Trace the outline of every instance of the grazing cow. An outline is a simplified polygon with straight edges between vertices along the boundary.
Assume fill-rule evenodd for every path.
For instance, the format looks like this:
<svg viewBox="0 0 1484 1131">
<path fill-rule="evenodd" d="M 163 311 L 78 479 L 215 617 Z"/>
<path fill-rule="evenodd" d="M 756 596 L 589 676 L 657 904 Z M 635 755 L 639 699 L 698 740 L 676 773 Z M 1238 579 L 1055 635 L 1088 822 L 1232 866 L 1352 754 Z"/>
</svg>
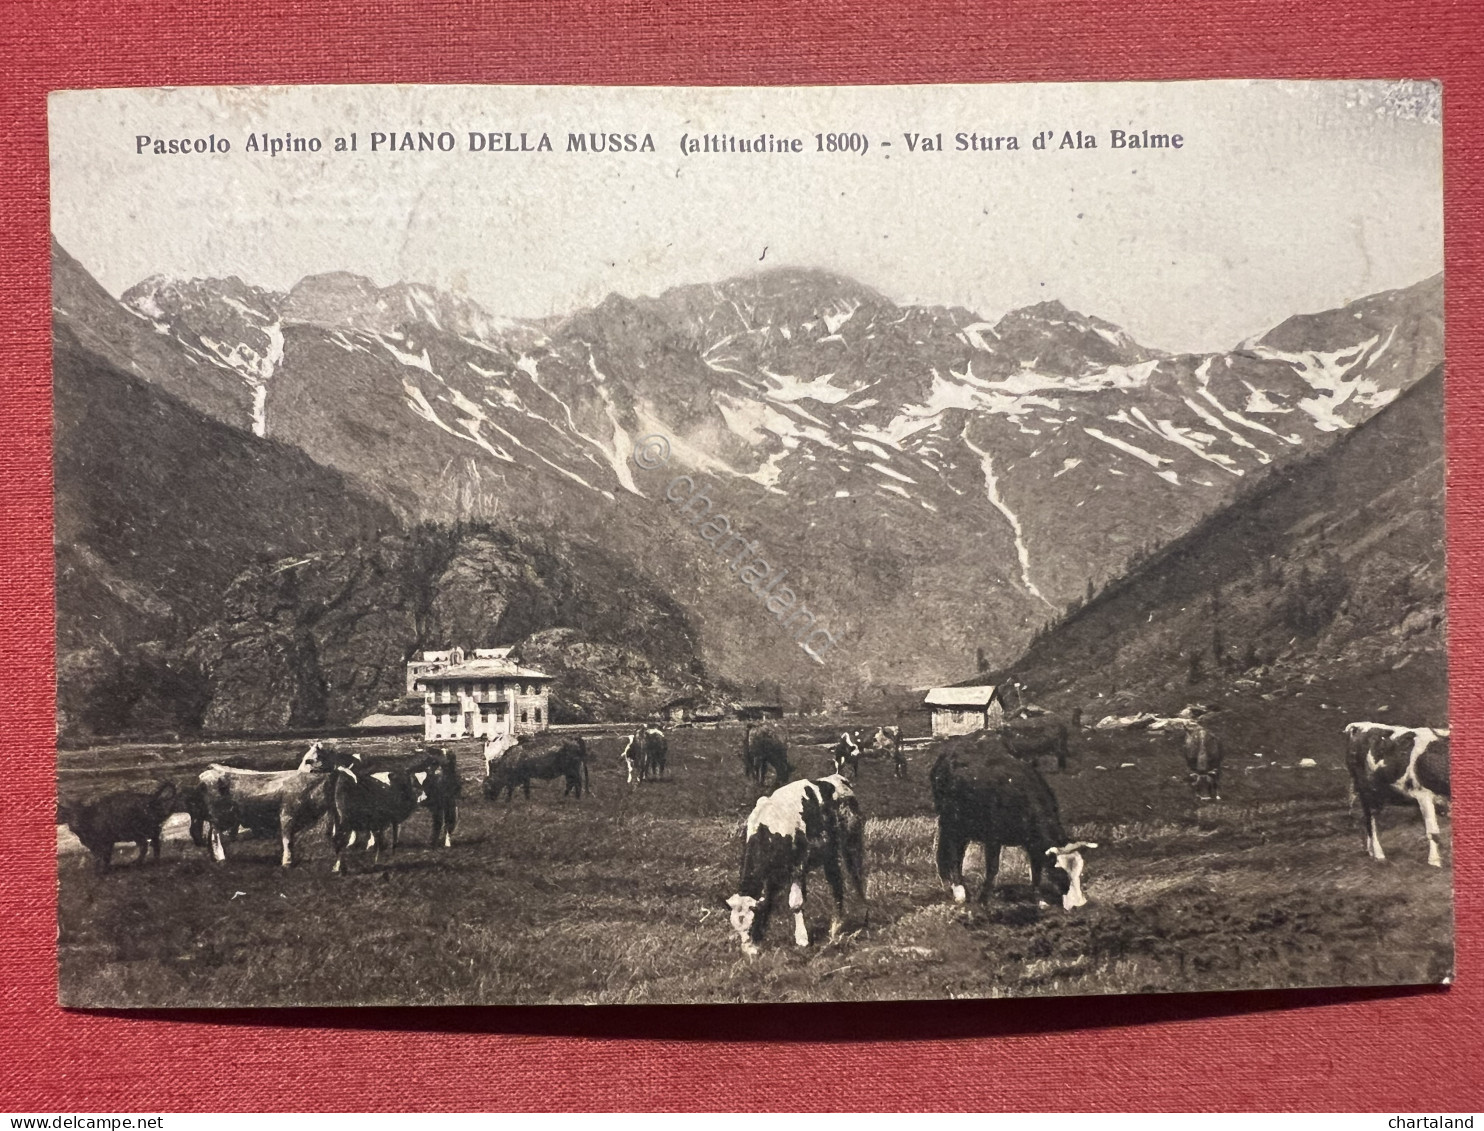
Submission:
<svg viewBox="0 0 1484 1131">
<path fill-rule="evenodd" d="M 152 849 L 155 862 L 159 859 L 162 824 L 174 810 L 176 786 L 168 781 L 162 783 L 150 794 L 123 791 L 110 793 L 87 803 L 58 803 L 58 824 L 65 823 L 94 857 L 96 869 L 101 872 L 109 868 L 114 847 L 117 842 L 135 842 L 140 850 L 137 863 L 143 864 Z"/>
<path fill-rule="evenodd" d="M 511 800 L 515 787 L 520 784 L 526 798 L 530 797 L 530 784 L 532 779 L 552 780 L 558 777 L 565 778 L 564 797 L 572 793 L 580 800 L 585 787 L 591 792 L 588 780 L 588 753 L 582 737 L 572 737 L 550 745 L 531 748 L 521 744 L 489 764 L 490 773 L 484 784 L 484 795 L 493 801 L 504 788 L 507 802 Z"/>
<path fill-rule="evenodd" d="M 1223 757 L 1223 748 L 1219 738 L 1198 722 L 1190 721 L 1183 725 L 1183 755 L 1189 771 L 1188 780 L 1193 787 L 1198 799 L 1203 799 L 1203 790 L 1210 801 L 1220 801 L 1219 781 Z"/>
<path fill-rule="evenodd" d="M 390 841 L 390 852 L 394 853 L 398 842 L 399 828 L 427 798 L 423 785 L 434 769 L 398 769 L 375 772 L 364 766 L 359 755 L 335 753 L 328 758 L 332 770 L 328 792 L 328 832 L 335 854 L 332 872 L 342 872 L 344 851 L 360 836 L 375 854 L 373 863 L 379 863 L 382 845 Z"/>
<path fill-rule="evenodd" d="M 1058 770 L 1065 771 L 1068 757 L 1068 729 L 1065 723 L 1053 715 L 1031 708 L 1023 708 L 1006 718 L 997 732 L 1006 750 L 1017 758 L 1030 761 L 1043 754 L 1055 754 Z"/>
<path fill-rule="evenodd" d="M 281 865 L 288 868 L 293 862 L 293 836 L 317 822 L 328 811 L 328 779 L 324 772 L 335 762 L 336 751 L 317 742 L 308 749 L 297 770 L 273 772 L 257 771 L 213 764 L 198 777 L 204 789 L 211 828 L 210 841 L 214 859 L 219 862 L 227 860 L 221 838 L 243 824 L 251 828 L 277 827 L 282 843 Z"/>
<path fill-rule="evenodd" d="M 519 742 L 518 737 L 512 733 L 506 732 L 501 732 L 488 739 L 485 744 L 483 750 L 486 767 L 486 777 L 491 776 L 493 764 L 505 756 L 509 750 Z"/>
<path fill-rule="evenodd" d="M 901 728 L 897 726 L 880 726 L 874 733 L 869 749 L 874 753 L 882 755 L 890 755 L 893 761 L 895 776 L 901 778 L 907 777 L 907 762 L 902 747 Z"/>
<path fill-rule="evenodd" d="M 850 780 L 857 780 L 861 748 L 858 736 L 846 730 L 834 745 L 831 752 L 835 774 L 839 775 L 849 771 Z"/>
<path fill-rule="evenodd" d="M 1421 812 L 1428 841 L 1428 864 L 1441 868 L 1440 831 L 1436 814 L 1437 798 L 1450 799 L 1449 730 L 1436 728 L 1410 728 L 1362 722 L 1347 725 L 1347 763 L 1362 810 L 1367 850 L 1375 860 L 1385 861 L 1377 822 L 1378 810 L 1388 803 L 1416 802 Z"/>
<path fill-rule="evenodd" d="M 629 738 L 621 754 L 627 773 L 627 782 L 644 781 L 651 777 L 663 778 L 667 762 L 667 740 L 660 728 L 642 727 Z"/>
<path fill-rule="evenodd" d="M 743 746 L 743 762 L 745 775 L 762 785 L 766 783 L 767 772 L 770 767 L 774 771 L 775 785 L 782 784 L 791 776 L 793 769 L 787 757 L 787 744 L 781 735 L 770 726 L 758 726 L 748 723 L 744 729 Z"/>
<path fill-rule="evenodd" d="M 785 889 L 788 893 L 787 902 L 794 915 L 795 944 L 807 947 L 809 937 L 803 914 L 808 872 L 816 866 L 823 869 L 835 902 L 829 937 L 835 939 L 843 926 L 845 893 L 843 876 L 848 875 L 861 899 L 865 901 L 863 821 L 851 785 L 838 774 L 816 780 L 799 780 L 782 786 L 757 801 L 748 820 L 738 893 L 727 898 L 731 924 L 740 937 L 744 953 L 754 958 L 766 933 L 771 913 Z"/>
<path fill-rule="evenodd" d="M 991 741 L 978 741 L 972 736 L 958 736 L 938 744 L 939 755 L 930 772 L 930 783 L 938 821 L 937 867 L 940 877 L 958 904 L 967 899 L 961 870 L 968 843 L 978 840 L 984 847 L 986 876 L 978 901 L 987 901 L 998 867 L 1001 846 L 1021 846 L 1029 856 L 1033 885 L 1042 898 L 1054 889 L 1066 911 L 1086 904 L 1080 882 L 1084 866 L 1081 850 L 1098 847 L 1095 843 L 1071 841 L 1061 823 L 1055 796 L 1037 769 L 1000 749 Z"/>
</svg>

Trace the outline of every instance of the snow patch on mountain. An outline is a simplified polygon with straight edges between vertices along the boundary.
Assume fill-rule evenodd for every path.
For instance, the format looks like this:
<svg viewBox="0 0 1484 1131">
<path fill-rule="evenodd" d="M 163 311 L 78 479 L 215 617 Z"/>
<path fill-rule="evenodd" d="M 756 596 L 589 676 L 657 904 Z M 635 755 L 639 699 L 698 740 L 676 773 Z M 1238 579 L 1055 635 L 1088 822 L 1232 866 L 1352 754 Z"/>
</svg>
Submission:
<svg viewBox="0 0 1484 1131">
<path fill-rule="evenodd" d="M 960 436 L 965 446 L 979 458 L 985 481 L 987 497 L 990 504 L 1003 515 L 1012 529 L 1022 583 L 1028 593 L 1040 600 L 1050 608 L 1054 606 L 1035 585 L 1030 574 L 1031 563 L 1029 550 L 1020 520 L 1007 504 L 1001 493 L 991 454 L 986 450 L 975 445 L 968 437 L 967 421 Z"/>
<path fill-rule="evenodd" d="M 850 396 L 857 390 L 841 388 L 830 383 L 832 373 L 822 375 L 811 380 L 804 380 L 791 376 L 779 374 L 764 368 L 759 371 L 769 382 L 776 383 L 776 387 L 768 387 L 766 395 L 772 399 L 789 402 L 807 399 L 830 405 L 836 404 Z"/>
<path fill-rule="evenodd" d="M 1136 445 L 1108 434 L 1098 428 L 1084 425 L 1083 432 L 1128 454 L 1157 469 L 1166 464 L 1173 463 L 1172 459 L 1156 455 Z"/>
</svg>

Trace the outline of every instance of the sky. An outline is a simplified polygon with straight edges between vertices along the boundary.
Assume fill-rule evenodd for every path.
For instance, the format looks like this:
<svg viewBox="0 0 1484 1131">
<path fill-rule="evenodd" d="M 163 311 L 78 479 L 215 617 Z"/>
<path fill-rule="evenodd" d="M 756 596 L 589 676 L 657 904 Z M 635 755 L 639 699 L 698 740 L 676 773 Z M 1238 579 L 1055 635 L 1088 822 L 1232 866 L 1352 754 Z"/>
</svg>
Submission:
<svg viewBox="0 0 1484 1131">
<path fill-rule="evenodd" d="M 1010 309 L 1053 298 L 1122 326 L 1145 345 L 1176 351 L 1225 350 L 1289 317 L 1416 281 L 1442 270 L 1442 144 L 1438 87 L 1414 82 L 1228 82 L 803 88 L 299 87 L 59 92 L 51 96 L 52 229 L 59 242 L 116 295 L 147 276 L 228 276 L 284 291 L 305 275 L 344 269 L 381 284 L 419 281 L 466 295 L 499 316 L 545 318 L 593 304 L 612 292 L 636 296 L 781 266 L 818 267 L 852 277 L 898 302 L 965 306 L 993 322 Z M 682 154 L 682 137 L 798 138 L 803 153 Z M 569 133 L 647 134 L 655 149 L 617 154 L 567 153 Z M 371 134 L 450 133 L 454 151 L 370 152 Z M 469 134 L 506 133 L 551 141 L 549 153 L 471 152 Z M 1109 148 L 1113 129 L 1182 135 L 1181 149 Z M 153 154 L 156 139 L 230 142 L 227 153 Z M 247 143 L 289 136 L 320 141 L 320 151 L 266 155 Z M 957 150 L 958 133 L 1017 138 L 1019 150 Z M 816 134 L 851 133 L 869 143 L 865 152 L 817 152 Z M 943 152 L 908 147 L 908 135 L 944 140 Z M 334 152 L 335 140 L 355 134 L 356 151 Z M 1075 146 L 1078 130 L 1098 147 Z"/>
</svg>

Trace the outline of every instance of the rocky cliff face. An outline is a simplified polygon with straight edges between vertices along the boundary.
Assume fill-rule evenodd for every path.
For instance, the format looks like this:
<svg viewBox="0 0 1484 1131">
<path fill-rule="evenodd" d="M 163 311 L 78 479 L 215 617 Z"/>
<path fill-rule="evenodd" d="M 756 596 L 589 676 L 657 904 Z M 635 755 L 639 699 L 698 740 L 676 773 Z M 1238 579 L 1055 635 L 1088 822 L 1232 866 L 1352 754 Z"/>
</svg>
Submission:
<svg viewBox="0 0 1484 1131">
<path fill-rule="evenodd" d="M 622 717 L 701 687 L 705 680 L 694 629 L 683 612 L 630 569 L 585 547 L 567 548 L 489 528 L 422 528 L 337 551 L 257 565 L 237 576 L 227 594 L 223 615 L 194 634 L 189 650 L 206 675 L 210 703 L 203 722 L 208 729 L 281 729 L 352 721 L 373 710 L 396 710 L 404 692 L 405 662 L 417 651 L 469 640 L 484 646 L 514 645 L 518 659 L 558 677 L 553 692 L 571 719 Z"/>
</svg>

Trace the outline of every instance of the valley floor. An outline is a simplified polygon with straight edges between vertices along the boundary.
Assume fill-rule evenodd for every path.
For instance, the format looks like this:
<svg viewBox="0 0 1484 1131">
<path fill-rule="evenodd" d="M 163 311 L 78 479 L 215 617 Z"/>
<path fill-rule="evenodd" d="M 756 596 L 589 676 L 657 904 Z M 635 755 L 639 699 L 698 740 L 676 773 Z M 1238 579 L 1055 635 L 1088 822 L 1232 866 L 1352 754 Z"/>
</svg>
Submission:
<svg viewBox="0 0 1484 1131">
<path fill-rule="evenodd" d="M 59 992 L 64 1004 L 91 1007 L 363 1004 L 745 1002 L 1082 994 L 1443 981 L 1453 974 L 1451 870 L 1427 867 L 1425 839 L 1416 809 L 1393 808 L 1382 825 L 1388 863 L 1367 858 L 1338 739 L 1328 748 L 1263 758 L 1231 751 L 1221 803 L 1196 803 L 1177 752 L 1154 735 L 1082 732 L 1066 775 L 1048 775 L 1072 835 L 1100 843 L 1087 853 L 1087 908 L 1038 911 L 1023 860 L 1007 858 L 987 907 L 951 905 L 936 878 L 928 746 L 911 750 L 909 778 L 895 781 L 885 761 L 863 761 L 858 792 L 867 817 L 868 909 L 851 900 L 847 934 L 828 944 L 829 897 L 822 875 L 813 876 L 806 913 L 817 944 L 796 949 L 786 921 L 777 921 L 760 958 L 744 959 L 722 903 L 735 890 L 741 827 L 756 793 L 739 771 L 740 730 L 671 731 L 670 779 L 636 787 L 624 783 L 617 738 L 590 739 L 593 795 L 563 801 L 560 783 L 535 783 L 531 801 L 487 802 L 478 790 L 483 765 L 472 743 L 459 751 L 467 785 L 453 849 L 426 848 L 429 818 L 420 812 L 404 829 L 403 846 L 388 865 L 353 855 L 344 876 L 332 876 L 322 828 L 300 836 L 301 866 L 280 870 L 276 842 L 243 835 L 220 866 L 184 838 L 167 842 L 159 865 L 120 864 L 101 876 L 59 836 Z M 85 796 L 187 772 L 233 753 L 262 766 L 291 766 L 304 744 L 240 744 L 68 752 L 58 773 L 63 797 Z M 827 772 L 826 748 L 795 743 L 794 758 L 811 777 Z M 356 740 L 370 754 L 407 748 L 410 739 Z M 1450 824 L 1444 819 L 1444 864 L 1451 862 Z M 120 845 L 114 859 L 132 861 L 133 849 Z"/>
</svg>

